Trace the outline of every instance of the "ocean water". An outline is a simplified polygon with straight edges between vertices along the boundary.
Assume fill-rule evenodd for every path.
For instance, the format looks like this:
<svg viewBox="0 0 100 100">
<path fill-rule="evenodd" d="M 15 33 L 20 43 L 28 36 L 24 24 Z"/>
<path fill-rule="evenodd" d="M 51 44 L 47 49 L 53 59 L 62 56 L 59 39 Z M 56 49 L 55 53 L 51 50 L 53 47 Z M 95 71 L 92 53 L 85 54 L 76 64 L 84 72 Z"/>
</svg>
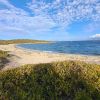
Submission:
<svg viewBox="0 0 100 100">
<path fill-rule="evenodd" d="M 32 50 L 35 50 L 49 52 L 60 53 L 71 54 L 75 54 L 90 55 L 94 55 L 98 56 L 96 55 L 100 56 L 100 41 L 96 41 L 98 40 L 94 41 L 63 41 L 57 42 L 46 44 L 22 44 L 16 45 L 19 47 Z"/>
</svg>

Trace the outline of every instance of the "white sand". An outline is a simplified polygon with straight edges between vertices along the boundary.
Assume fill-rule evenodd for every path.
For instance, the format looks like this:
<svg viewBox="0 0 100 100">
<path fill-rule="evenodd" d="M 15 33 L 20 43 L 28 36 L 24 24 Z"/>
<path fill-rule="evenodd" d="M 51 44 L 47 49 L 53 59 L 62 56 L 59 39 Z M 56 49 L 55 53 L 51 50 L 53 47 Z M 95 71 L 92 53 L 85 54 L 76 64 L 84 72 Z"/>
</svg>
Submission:
<svg viewBox="0 0 100 100">
<path fill-rule="evenodd" d="M 100 56 L 87 56 L 83 55 L 67 54 L 56 54 L 43 52 L 33 51 L 28 50 L 20 48 L 17 48 L 15 44 L 11 44 L 7 45 L 0 45 L 0 50 L 2 50 L 9 51 L 9 55 L 10 54 L 14 55 L 9 59 L 10 61 L 11 62 L 7 64 L 4 68 L 4 69 L 13 68 L 23 65 L 28 64 L 32 64 L 45 63 L 57 61 L 73 60 L 84 61 L 89 63 L 93 63 L 100 64 Z"/>
</svg>

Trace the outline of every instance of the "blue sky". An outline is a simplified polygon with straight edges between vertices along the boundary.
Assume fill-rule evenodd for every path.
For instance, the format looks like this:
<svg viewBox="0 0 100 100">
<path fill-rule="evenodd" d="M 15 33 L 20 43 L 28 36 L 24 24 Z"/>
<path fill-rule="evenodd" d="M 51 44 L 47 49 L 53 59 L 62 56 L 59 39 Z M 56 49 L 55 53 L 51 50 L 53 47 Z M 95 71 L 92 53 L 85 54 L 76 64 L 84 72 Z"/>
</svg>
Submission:
<svg viewBox="0 0 100 100">
<path fill-rule="evenodd" d="M 29 39 L 48 40 L 62 40 L 66 41 L 73 40 L 85 40 L 93 38 L 100 38 L 100 0 L 0 0 L 0 39 L 22 39 L 20 38 Z"/>
</svg>

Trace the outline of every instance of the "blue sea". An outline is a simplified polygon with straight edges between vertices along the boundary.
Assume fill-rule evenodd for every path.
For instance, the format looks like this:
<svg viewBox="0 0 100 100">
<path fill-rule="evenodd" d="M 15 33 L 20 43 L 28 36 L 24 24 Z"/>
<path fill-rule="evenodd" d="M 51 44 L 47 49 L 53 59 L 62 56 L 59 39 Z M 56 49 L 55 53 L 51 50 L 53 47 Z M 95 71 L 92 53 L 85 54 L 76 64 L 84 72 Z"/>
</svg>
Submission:
<svg viewBox="0 0 100 100">
<path fill-rule="evenodd" d="M 22 44 L 16 45 L 19 47 L 32 50 L 35 50 L 49 52 L 59 53 L 72 54 L 76 54 L 89 55 L 93 55 L 100 56 L 100 41 L 94 40 L 96 41 L 62 41 L 56 42 L 45 44 Z"/>
</svg>

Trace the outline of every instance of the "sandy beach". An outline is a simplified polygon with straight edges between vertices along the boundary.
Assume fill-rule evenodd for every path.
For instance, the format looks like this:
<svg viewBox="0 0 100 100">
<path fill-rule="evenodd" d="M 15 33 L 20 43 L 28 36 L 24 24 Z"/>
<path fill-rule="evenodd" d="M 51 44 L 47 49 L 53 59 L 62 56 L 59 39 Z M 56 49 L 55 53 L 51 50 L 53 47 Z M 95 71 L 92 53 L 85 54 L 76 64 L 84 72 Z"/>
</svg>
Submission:
<svg viewBox="0 0 100 100">
<path fill-rule="evenodd" d="M 5 69 L 14 68 L 18 67 L 22 65 L 29 64 L 33 64 L 46 63 L 58 61 L 72 60 L 76 61 L 74 60 L 80 61 L 84 61 L 88 63 L 91 63 L 100 64 L 100 56 L 89 56 L 83 55 L 67 54 L 58 54 L 43 52 L 35 51 L 27 50 L 23 48 L 19 48 L 15 46 L 17 45 L 13 44 L 8 44 L 10 45 L 0 45 L 0 50 L 10 51 L 9 52 L 9 54 L 13 55 L 9 58 L 9 62 L 10 61 L 4 68 Z"/>
</svg>

